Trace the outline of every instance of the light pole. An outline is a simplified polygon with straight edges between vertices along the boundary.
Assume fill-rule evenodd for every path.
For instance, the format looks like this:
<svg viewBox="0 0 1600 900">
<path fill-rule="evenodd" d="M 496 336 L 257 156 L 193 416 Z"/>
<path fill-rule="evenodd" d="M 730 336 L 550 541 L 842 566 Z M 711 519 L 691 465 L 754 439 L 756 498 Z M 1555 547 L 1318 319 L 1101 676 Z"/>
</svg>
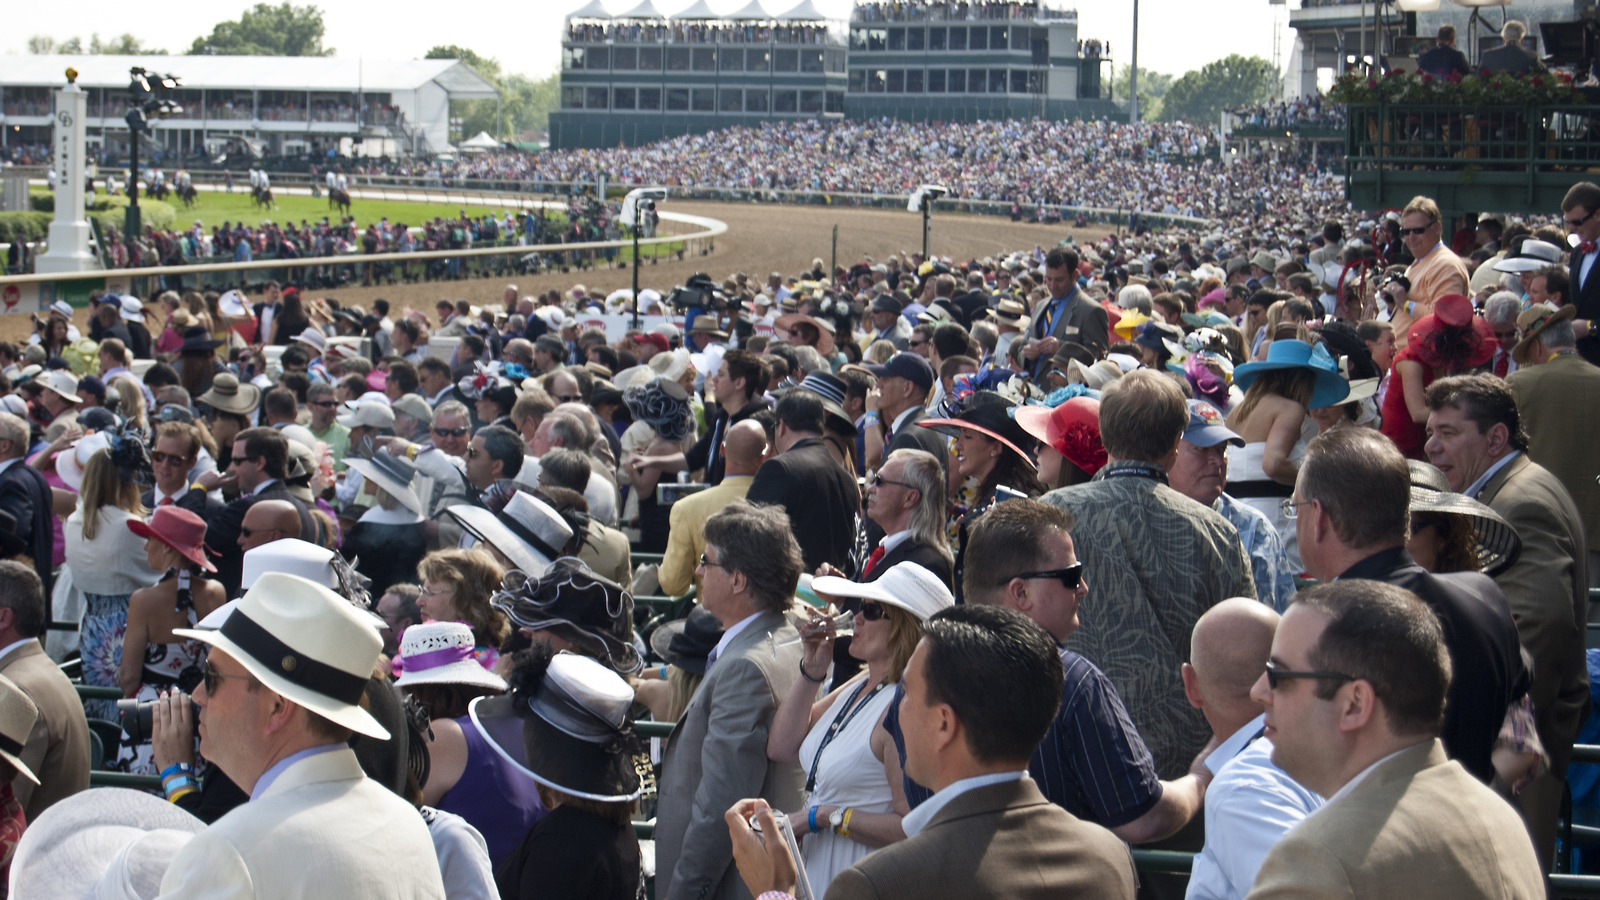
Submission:
<svg viewBox="0 0 1600 900">
<path fill-rule="evenodd" d="M 641 211 L 653 209 L 655 203 L 665 199 L 667 195 L 667 189 L 660 187 L 634 189 L 624 196 L 620 216 L 621 223 L 632 231 L 633 256 L 632 265 L 632 327 L 637 329 L 639 325 L 638 295 L 640 290 L 639 281 L 639 234 L 642 224 Z"/>
<path fill-rule="evenodd" d="M 1138 0 L 1133 0 L 1133 27 L 1130 72 L 1130 124 L 1137 124 L 1139 120 L 1139 107 L 1137 91 L 1138 76 L 1137 71 L 1138 47 Z"/>
<path fill-rule="evenodd" d="M 179 83 L 178 77 L 150 72 L 141 67 L 131 67 L 129 92 L 131 104 L 125 118 L 130 130 L 130 174 L 128 188 L 129 203 L 125 218 L 125 236 L 131 254 L 133 250 L 133 243 L 142 230 L 140 212 L 138 204 L 139 150 L 140 134 L 149 130 L 150 116 L 163 117 L 182 114 L 182 106 L 162 95 L 177 88 Z"/>
<path fill-rule="evenodd" d="M 932 204 L 938 197 L 946 195 L 949 191 L 944 185 L 922 184 L 909 196 L 908 211 L 922 212 L 922 255 L 924 262 L 929 259 L 930 216 Z"/>
</svg>

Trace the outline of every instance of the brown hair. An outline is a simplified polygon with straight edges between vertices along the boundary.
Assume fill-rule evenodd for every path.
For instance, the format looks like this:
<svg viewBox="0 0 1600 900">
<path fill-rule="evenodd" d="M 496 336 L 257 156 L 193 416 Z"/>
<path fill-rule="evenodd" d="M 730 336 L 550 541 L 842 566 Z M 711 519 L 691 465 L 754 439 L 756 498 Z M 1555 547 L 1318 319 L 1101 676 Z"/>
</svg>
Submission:
<svg viewBox="0 0 1600 900">
<path fill-rule="evenodd" d="M 82 535 L 85 540 L 94 540 L 100 522 L 100 510 L 109 504 L 142 519 L 147 511 L 142 505 L 140 485 L 120 480 L 117 467 L 111 460 L 107 449 L 99 449 L 93 454 L 84 468 L 81 485 Z"/>
<path fill-rule="evenodd" d="M 1318 436 L 1309 443 L 1297 478 L 1301 501 L 1317 500 L 1327 512 L 1336 536 L 1348 547 L 1356 549 L 1374 548 L 1406 541 L 1409 531 L 1410 472 L 1405 459 L 1393 442 L 1374 430 L 1363 428 L 1334 428 Z"/>
<path fill-rule="evenodd" d="M 473 628 L 475 644 L 499 649 L 510 635 L 510 626 L 504 614 L 490 606 L 490 597 L 500 586 L 505 571 L 494 558 L 482 549 L 451 549 L 429 553 L 418 565 L 418 575 L 421 580 L 447 583 L 455 587 L 455 604 L 464 622 Z"/>
<path fill-rule="evenodd" d="M 1434 573 L 1469 572 L 1480 571 L 1480 560 L 1478 552 L 1477 534 L 1470 517 L 1464 515 L 1438 512 L 1416 513 L 1412 521 L 1411 532 L 1415 533 L 1430 525 L 1436 529 L 1439 540 L 1439 548 L 1433 568 Z"/>
<path fill-rule="evenodd" d="M 1102 396 L 1099 416 L 1102 443 L 1109 455 L 1117 459 L 1158 462 L 1172 453 L 1188 424 L 1189 414 L 1183 394 L 1173 381 L 1160 373 L 1149 369 L 1140 369 L 1127 374 L 1108 385 Z"/>
<path fill-rule="evenodd" d="M 1522 426 L 1516 398 L 1502 378 L 1488 374 L 1450 376 L 1435 382 L 1427 388 L 1425 399 L 1430 411 L 1436 411 L 1446 406 L 1458 408 L 1481 432 L 1486 432 L 1498 423 L 1507 426 L 1509 446 L 1514 450 L 1527 451 L 1528 437 Z"/>
<path fill-rule="evenodd" d="M 969 526 L 962 578 L 963 600 L 968 604 L 998 604 L 1003 591 L 1003 583 L 1019 573 L 1042 569 L 1048 558 L 1041 539 L 1052 533 L 1067 534 L 1072 526 L 1072 518 L 1065 510 L 1044 501 L 1018 499 L 994 505 Z"/>
<path fill-rule="evenodd" d="M 1315 375 L 1309 369 L 1301 368 L 1285 369 L 1271 369 L 1261 372 L 1246 391 L 1244 398 L 1234 414 L 1241 423 L 1247 420 L 1264 397 L 1274 395 L 1289 399 L 1307 408 L 1314 393 Z"/>
</svg>

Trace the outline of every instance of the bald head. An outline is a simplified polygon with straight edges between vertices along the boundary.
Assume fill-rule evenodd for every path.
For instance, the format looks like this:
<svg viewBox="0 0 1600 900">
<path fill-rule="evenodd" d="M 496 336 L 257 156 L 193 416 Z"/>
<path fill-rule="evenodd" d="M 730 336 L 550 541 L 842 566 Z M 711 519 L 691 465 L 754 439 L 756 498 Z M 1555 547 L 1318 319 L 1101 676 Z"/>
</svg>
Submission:
<svg viewBox="0 0 1600 900">
<path fill-rule="evenodd" d="M 1280 616 L 1269 606 L 1253 599 L 1231 598 L 1216 605 L 1200 617 L 1192 632 L 1189 664 L 1185 666 L 1184 679 L 1192 703 L 1201 708 L 1217 733 L 1225 738 L 1252 719 L 1262 711 L 1249 696 L 1252 685 L 1260 678 L 1271 652 L 1271 644 Z"/>
<path fill-rule="evenodd" d="M 747 418 L 731 426 L 724 440 L 725 476 L 742 475 L 753 475 L 762 463 L 767 447 L 766 432 L 759 422 Z"/>
<path fill-rule="evenodd" d="M 276 540 L 301 538 L 299 511 L 290 501 L 274 499 L 259 501 L 248 508 L 243 518 L 238 542 L 241 548 L 247 551 Z"/>
</svg>

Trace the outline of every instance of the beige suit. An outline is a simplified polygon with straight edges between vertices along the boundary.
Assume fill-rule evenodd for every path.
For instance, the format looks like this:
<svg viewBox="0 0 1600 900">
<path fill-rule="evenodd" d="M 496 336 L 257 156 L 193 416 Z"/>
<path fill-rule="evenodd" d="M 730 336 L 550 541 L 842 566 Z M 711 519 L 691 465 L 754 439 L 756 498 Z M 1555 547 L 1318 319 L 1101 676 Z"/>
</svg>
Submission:
<svg viewBox="0 0 1600 900">
<path fill-rule="evenodd" d="M 881 898 L 960 898 L 964 900 L 1062 900 L 1068 898 L 1134 898 L 1137 885 L 1128 847 L 1105 828 L 1078 819 L 1048 801 L 1031 779 L 978 787 L 954 798 L 915 836 L 872 853 L 835 877 L 826 894 L 826 900 L 877 900 Z"/>
<path fill-rule="evenodd" d="M 1460 900 L 1464 898 L 1500 898 L 1504 900 L 1542 900 L 1546 894 L 1538 860 L 1517 811 L 1446 756 L 1437 739 L 1417 744 L 1380 763 L 1348 794 L 1333 801 L 1295 827 L 1267 854 L 1249 896 L 1250 900 L 1273 898 L 1403 898 L 1407 900 Z"/>
<path fill-rule="evenodd" d="M 188 843 L 171 862 L 161 883 L 161 900 L 220 900 L 224 898 L 331 898 L 335 900 L 443 900 L 445 894 L 432 838 L 420 813 L 407 802 L 364 775 L 353 752 L 343 747 L 298 761 L 283 770 L 259 797 L 232 810 Z"/>
<path fill-rule="evenodd" d="M 1563 792 L 1563 781 L 1576 735 L 1588 713 L 1590 697 L 1585 652 L 1588 593 L 1587 554 L 1581 518 L 1565 488 L 1555 476 L 1522 453 L 1497 472 L 1477 497 L 1510 522 L 1523 542 L 1519 560 L 1495 579 L 1506 597 L 1524 648 L 1534 658 L 1532 695 L 1538 733 L 1550 757 L 1550 770 L 1522 791 L 1517 801 L 1527 816 L 1541 859 L 1548 859 L 1554 848 L 1555 822 Z"/>
<path fill-rule="evenodd" d="M 90 740 L 83 706 L 73 686 L 44 651 L 36 639 L 0 657 L 0 673 L 17 684 L 38 707 L 39 716 L 19 757 L 40 779 L 38 786 L 20 776 L 13 781 L 13 789 L 30 823 L 51 805 L 89 787 L 90 759 Z M 116 748 L 107 748 L 108 755 L 114 755 Z"/>
<path fill-rule="evenodd" d="M 775 644 L 795 637 L 795 631 L 780 614 L 767 611 L 749 623 L 716 659 L 670 736 L 661 767 L 656 835 L 657 861 L 657 896 L 677 900 L 733 899 L 750 897 L 733 863 L 729 832 L 722 815 L 740 798 L 762 797 L 778 810 L 798 810 L 802 801 L 803 774 L 798 764 L 770 762 L 766 750 L 771 721 L 779 703 L 788 694 L 799 671 L 800 645 L 777 648 Z"/>
<path fill-rule="evenodd" d="M 1600 552 L 1600 484 L 1595 480 L 1600 471 L 1600 461 L 1595 457 L 1594 426 L 1600 419 L 1600 369 L 1575 354 L 1561 354 L 1540 365 L 1517 369 L 1505 381 L 1513 392 L 1530 442 L 1528 456 L 1554 474 L 1568 491 L 1583 520 L 1588 550 Z"/>
<path fill-rule="evenodd" d="M 631 587 L 631 550 L 627 536 L 621 531 L 606 526 L 592 519 L 588 527 L 588 540 L 579 548 L 578 558 L 587 564 L 596 573 L 626 587 Z"/>
</svg>

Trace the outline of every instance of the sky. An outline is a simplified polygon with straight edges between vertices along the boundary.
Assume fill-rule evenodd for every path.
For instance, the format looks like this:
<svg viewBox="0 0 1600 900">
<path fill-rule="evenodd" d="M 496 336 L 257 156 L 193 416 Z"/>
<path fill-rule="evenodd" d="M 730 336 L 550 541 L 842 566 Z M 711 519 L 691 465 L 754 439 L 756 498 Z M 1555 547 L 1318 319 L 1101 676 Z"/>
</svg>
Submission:
<svg viewBox="0 0 1600 900">
<path fill-rule="evenodd" d="M 377 0 L 320 4 L 326 27 L 323 45 L 335 48 L 338 56 L 383 59 L 419 58 L 436 44 L 455 44 L 500 61 L 504 72 L 543 78 L 559 66 L 562 19 L 587 0 L 538 0 L 521 3 L 471 3 L 458 15 L 440 15 L 450 9 L 397 3 L 403 14 L 379 13 Z M 155 16 L 147 6 L 107 0 L 79 0 L 67 6 L 23 1 L 9 4 L 0 53 L 25 54 L 28 38 L 39 33 L 63 40 L 77 35 L 86 45 L 94 31 L 106 40 L 130 31 L 148 46 L 180 52 L 218 21 L 238 18 L 255 0 L 172 0 Z M 1140 0 L 1140 62 L 1143 69 L 1177 75 L 1233 53 L 1271 58 L 1274 17 L 1286 22 L 1285 6 L 1270 6 L 1266 0 Z M 1079 38 L 1108 40 L 1118 68 L 1130 60 L 1133 0 L 1088 0 L 1079 4 Z M 816 0 L 821 10 L 847 20 L 852 0 Z M 744 0 L 709 0 L 714 11 L 727 12 L 744 6 Z M 793 6 L 797 0 L 762 0 L 769 11 L 780 12 Z M 668 14 L 688 6 L 690 0 L 656 0 Z M 603 0 L 612 11 L 631 8 L 637 0 Z M 495 8 L 503 9 L 502 26 L 485 27 Z M 1286 63 L 1291 45 L 1285 36 L 1280 67 Z M 1071 1 L 1046 0 L 1051 7 L 1072 8 Z"/>
</svg>

